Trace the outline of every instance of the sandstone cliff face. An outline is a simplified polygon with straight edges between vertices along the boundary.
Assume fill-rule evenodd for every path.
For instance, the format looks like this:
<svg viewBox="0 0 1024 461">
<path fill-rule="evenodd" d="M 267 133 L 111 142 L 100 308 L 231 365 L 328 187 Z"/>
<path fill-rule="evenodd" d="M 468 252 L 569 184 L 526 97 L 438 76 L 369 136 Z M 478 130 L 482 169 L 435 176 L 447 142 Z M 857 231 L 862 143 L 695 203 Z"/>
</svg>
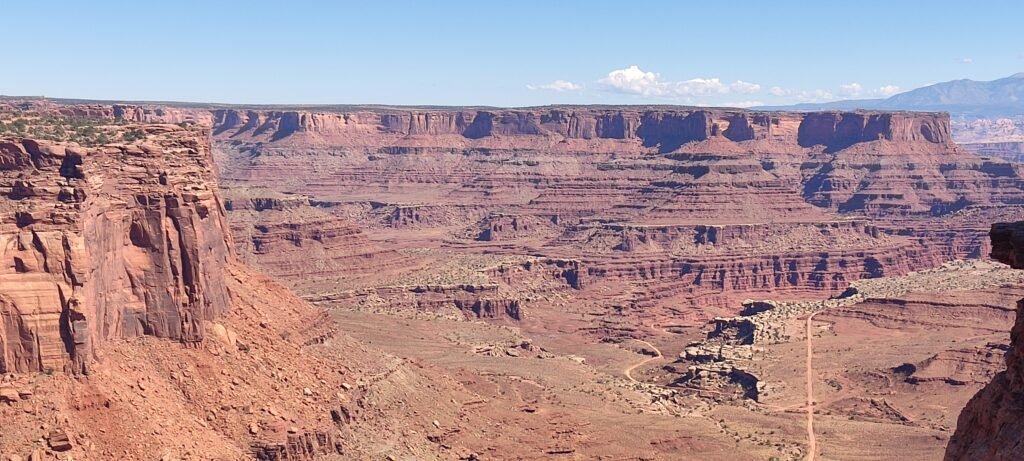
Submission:
<svg viewBox="0 0 1024 461">
<path fill-rule="evenodd" d="M 357 225 L 310 205 L 309 199 L 301 196 L 277 196 L 260 192 L 232 190 L 226 187 L 224 194 L 235 248 L 241 260 L 282 281 L 299 294 L 306 295 L 328 286 L 340 291 L 358 282 L 386 276 L 416 265 L 409 257 L 371 241 Z"/>
<path fill-rule="evenodd" d="M 56 103 L 43 99 L 30 99 L 11 103 L 5 104 L 10 110 L 23 111 L 30 113 L 42 113 L 73 118 L 86 119 L 112 119 L 138 123 L 172 123 L 193 122 L 207 126 L 212 125 L 212 115 L 210 111 L 196 108 L 153 105 L 123 104 L 103 104 L 99 103 L 83 104 L 64 104 Z"/>
<path fill-rule="evenodd" d="M 614 140 L 639 141 L 640 146 L 670 153 L 687 143 L 719 137 L 730 141 L 773 140 L 801 147 L 821 146 L 838 149 L 862 142 L 882 139 L 890 141 L 950 144 L 949 118 L 947 114 L 915 113 L 824 112 L 811 114 L 704 109 L 584 108 L 565 107 L 548 109 L 422 111 L 418 110 L 394 110 L 343 112 L 264 111 L 225 109 L 213 111 L 214 134 L 219 136 L 245 140 L 252 139 L 279 141 L 297 135 L 296 142 L 304 136 L 334 144 L 343 144 L 357 136 L 369 134 L 395 137 L 452 136 L 470 140 L 498 137 L 531 137 L 572 140 Z"/>
<path fill-rule="evenodd" d="M 141 142 L 92 148 L 38 142 L 28 139 L 0 139 L 0 354 L 0 373 L 60 370 L 75 373 L 87 373 L 98 342 L 147 334 L 189 342 L 203 339 L 202 322 L 228 311 L 229 303 L 221 272 L 231 255 L 225 222 L 218 199 L 208 138 L 202 131 L 167 125 L 142 126 L 149 136 Z"/>
<path fill-rule="evenodd" d="M 1018 163 L 1024 162 L 1024 142 L 981 142 L 977 143 L 962 144 L 963 147 L 980 155 L 990 156 Z"/>
<path fill-rule="evenodd" d="M 915 142 L 948 143 L 951 138 L 948 115 L 938 116 L 919 116 L 915 114 L 896 113 L 832 112 L 808 113 L 799 126 L 798 143 L 802 146 L 824 145 L 834 149 L 841 149 L 857 143 L 881 139 L 903 142 Z"/>
<path fill-rule="evenodd" d="M 977 460 L 1009 461 L 1021 459 L 1024 448 L 1024 314 L 1024 298 L 1017 305 L 1017 318 L 1011 333 L 1011 348 L 1006 354 L 1006 370 L 1000 373 L 968 403 L 959 417 L 956 432 L 950 440 L 945 457 L 946 461 Z M 1024 269 L 1024 222 L 994 224 L 991 233 L 993 258 L 1019 269 Z"/>
<path fill-rule="evenodd" d="M 110 107 L 112 117 L 116 119 L 140 123 L 169 123 L 194 122 L 209 127 L 212 123 L 212 116 L 207 112 L 184 108 L 163 107 L 159 106 L 153 107 L 117 104 Z"/>
</svg>

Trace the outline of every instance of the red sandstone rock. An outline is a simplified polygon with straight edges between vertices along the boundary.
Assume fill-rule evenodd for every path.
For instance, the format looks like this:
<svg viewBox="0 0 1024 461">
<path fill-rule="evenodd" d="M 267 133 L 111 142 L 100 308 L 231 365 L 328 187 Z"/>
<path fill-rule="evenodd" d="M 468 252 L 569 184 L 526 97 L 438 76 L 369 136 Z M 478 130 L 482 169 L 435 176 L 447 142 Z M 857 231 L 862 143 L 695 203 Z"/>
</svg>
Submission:
<svg viewBox="0 0 1024 461">
<path fill-rule="evenodd" d="M 686 143 L 719 136 L 733 141 L 768 140 L 797 144 L 807 147 L 819 145 L 837 149 L 857 143 L 881 139 L 900 142 L 922 142 L 942 144 L 950 143 L 948 115 L 931 114 L 848 112 L 829 112 L 812 114 L 755 112 L 700 109 L 648 109 L 636 107 L 601 109 L 562 107 L 549 109 L 429 111 L 390 109 L 356 112 L 246 111 L 227 109 L 212 111 L 216 135 L 238 139 L 256 139 L 278 141 L 294 136 L 334 144 L 375 133 L 386 138 L 398 135 L 413 137 L 430 136 L 443 140 L 445 135 L 477 140 L 492 137 L 550 137 L 586 140 L 594 139 L 629 140 L 644 147 L 656 147 L 663 152 L 670 152 Z"/>
<path fill-rule="evenodd" d="M 359 282 L 382 277 L 416 265 L 414 259 L 370 241 L 362 230 L 353 223 L 312 206 L 306 196 L 287 196 L 267 190 L 228 189 L 224 192 L 236 249 L 243 261 L 260 267 L 263 271 L 280 279 L 301 294 L 315 294 L 314 289 L 329 285 L 335 290 L 341 290 Z"/>
<path fill-rule="evenodd" d="M 532 401 L 539 408 L 525 420 L 519 404 L 472 382 L 473 391 L 462 387 L 463 371 L 453 379 L 416 360 L 394 358 L 365 347 L 338 333 L 330 319 L 269 279 L 238 265 L 232 256 L 210 162 L 184 128 L 165 126 L 145 128 L 152 136 L 139 144 L 84 149 L 11 140 L 21 147 L 9 157 L 12 170 L 0 171 L 4 184 L 0 215 L 5 217 L 0 234 L 23 239 L 2 275 L 38 274 L 54 280 L 59 295 L 71 294 L 82 303 L 65 307 L 62 296 L 53 301 L 49 284 L 25 297 L 60 306 L 55 329 L 39 329 L 43 322 L 18 323 L 13 345 L 3 336 L 3 344 L 24 352 L 23 332 L 58 347 L 47 363 L 84 363 L 88 378 L 56 375 L 41 378 L 33 400 L 0 407 L 0 445 L 25 454 L 38 445 L 38 426 L 62 420 L 76 439 L 70 454 L 107 459 L 171 459 L 184 450 L 204 459 L 238 459 L 246 457 L 310 459 L 338 452 L 340 440 L 346 443 L 346 459 L 378 459 L 383 446 L 397 458 L 442 458 L 473 451 L 538 453 L 545 447 L 566 447 L 586 457 L 601 455 L 609 445 L 602 432 L 585 429 L 590 423 L 565 411 L 551 412 L 552 402 Z M 485 268 L 497 279 L 527 276 L 585 288 L 578 261 L 535 257 L 518 264 Z M 472 285 L 458 289 L 470 294 L 463 303 L 483 316 L 507 314 L 517 301 Z M 85 324 L 76 324 L 73 353 L 61 348 L 63 317 L 81 312 Z M 311 229 L 300 226 L 278 244 L 316 241 Z M 262 211 L 286 211 L 288 203 L 248 202 Z M 268 421 L 251 435 L 249 423 L 263 418 L 283 421 L 283 433 Z M 171 341 L 132 337 L 138 334 L 162 336 L 188 342 L 189 348 Z M 5 318 L 21 316 L 20 304 L 4 304 Z M 644 440 L 632 444 L 645 453 L 652 450 Z M 92 307 L 102 298 L 105 308 L 97 316 Z M 220 340 L 200 342 L 206 330 Z M 430 293 L 447 297 L 444 286 Z M 442 433 L 430 421 L 444 421 Z M 47 242 L 51 230 L 61 239 Z M 489 407 L 475 410 L 471 400 Z M 328 236 L 342 241 L 349 233 Z M 27 411 L 35 401 L 48 402 Z M 484 391 L 493 404 L 479 398 Z M 93 352 L 103 360 L 91 362 Z"/>
<path fill-rule="evenodd" d="M 87 372 L 95 344 L 111 339 L 150 335 L 192 342 L 203 339 L 202 321 L 224 313 L 229 307 L 220 272 L 232 253 L 211 167 L 209 143 L 202 131 L 170 125 L 144 126 L 151 136 L 141 143 L 94 148 L 42 143 L 26 139 L 11 139 L 0 142 L 4 167 L 0 171 L 0 241 L 4 250 L 4 265 L 0 267 L 0 312 L 4 324 L 0 331 L 0 372 L 59 370 Z"/>
<path fill-rule="evenodd" d="M 59 452 L 70 451 L 73 447 L 67 434 L 64 431 L 56 430 L 49 433 L 46 438 L 48 444 L 52 450 Z"/>
</svg>

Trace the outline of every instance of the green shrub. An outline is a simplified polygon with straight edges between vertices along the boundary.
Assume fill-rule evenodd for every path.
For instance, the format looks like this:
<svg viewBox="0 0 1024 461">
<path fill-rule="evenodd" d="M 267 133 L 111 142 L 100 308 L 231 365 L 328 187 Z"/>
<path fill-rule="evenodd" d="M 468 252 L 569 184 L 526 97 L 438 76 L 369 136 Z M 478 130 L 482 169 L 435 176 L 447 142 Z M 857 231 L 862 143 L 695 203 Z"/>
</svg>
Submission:
<svg viewBox="0 0 1024 461">
<path fill-rule="evenodd" d="M 145 132 L 139 129 L 132 129 L 123 133 L 122 136 L 123 141 L 128 143 L 143 139 L 146 137 Z"/>
</svg>

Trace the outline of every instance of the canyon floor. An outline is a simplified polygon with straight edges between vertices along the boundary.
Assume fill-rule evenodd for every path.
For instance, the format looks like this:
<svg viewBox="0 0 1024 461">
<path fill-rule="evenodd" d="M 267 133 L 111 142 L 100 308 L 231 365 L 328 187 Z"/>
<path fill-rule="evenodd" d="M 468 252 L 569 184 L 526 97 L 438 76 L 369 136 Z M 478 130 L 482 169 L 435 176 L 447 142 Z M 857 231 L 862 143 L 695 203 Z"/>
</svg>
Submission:
<svg viewBox="0 0 1024 461">
<path fill-rule="evenodd" d="M 962 406 L 1001 367 L 1015 300 L 1024 295 L 1022 275 L 996 263 L 964 262 L 902 277 L 869 280 L 852 301 L 797 301 L 774 308 L 784 312 L 761 325 L 780 330 L 779 339 L 738 346 L 706 339 L 712 326 L 679 326 L 656 321 L 647 323 L 581 309 L 589 294 L 565 294 L 555 301 L 533 303 L 522 322 L 467 320 L 461 311 L 425 312 L 384 309 L 341 302 L 323 303 L 350 335 L 398 356 L 415 358 L 453 373 L 455 378 L 493 404 L 523 412 L 522 423 L 533 426 L 539 440 L 565 440 L 558 450 L 567 458 L 596 459 L 807 459 L 805 384 L 807 380 L 805 319 L 812 313 L 813 360 L 814 408 L 818 459 L 940 459 Z M 756 400 L 743 397 L 745 389 L 730 376 L 688 380 L 689 369 L 718 361 L 756 376 L 763 385 Z M 618 325 L 618 335 L 594 334 L 595 325 L 606 326 L 610 321 Z M 566 435 L 558 421 L 570 415 L 580 423 Z M 496 445 L 489 454 L 505 460 L 509 448 Z M 540 447 L 522 459 L 543 458 Z M 687 349 L 703 348 L 687 359 Z"/>
</svg>

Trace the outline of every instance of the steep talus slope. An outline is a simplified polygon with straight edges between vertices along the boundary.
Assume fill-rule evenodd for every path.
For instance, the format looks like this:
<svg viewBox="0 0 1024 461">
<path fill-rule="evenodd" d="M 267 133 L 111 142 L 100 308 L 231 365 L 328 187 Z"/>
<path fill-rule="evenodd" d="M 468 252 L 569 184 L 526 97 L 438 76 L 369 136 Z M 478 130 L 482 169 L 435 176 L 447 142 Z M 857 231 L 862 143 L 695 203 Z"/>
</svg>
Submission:
<svg viewBox="0 0 1024 461">
<path fill-rule="evenodd" d="M 1006 354 L 1006 370 L 1000 373 L 968 403 L 958 419 L 956 432 L 950 440 L 945 457 L 946 461 L 983 459 L 997 461 L 1019 459 L 1024 448 L 1024 351 L 1024 315 L 1020 314 L 1024 306 L 1024 298 L 1017 304 L 1017 318 L 1011 333 L 1010 349 Z M 991 233 L 993 258 L 1019 269 L 1024 268 L 1024 222 L 994 224 Z"/>
</svg>

